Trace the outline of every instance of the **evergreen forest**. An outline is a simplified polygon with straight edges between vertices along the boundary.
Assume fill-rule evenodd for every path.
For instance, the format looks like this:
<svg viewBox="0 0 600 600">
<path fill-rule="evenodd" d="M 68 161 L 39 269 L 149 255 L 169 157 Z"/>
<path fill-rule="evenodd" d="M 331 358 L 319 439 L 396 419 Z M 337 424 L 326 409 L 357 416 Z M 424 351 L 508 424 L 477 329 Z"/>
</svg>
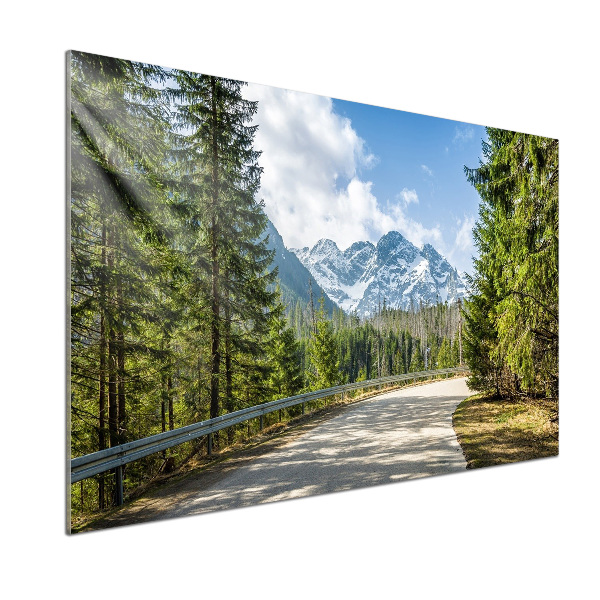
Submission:
<svg viewBox="0 0 600 600">
<path fill-rule="evenodd" d="M 470 370 L 469 387 L 502 396 L 558 398 L 558 141 L 489 127 L 480 165 L 464 172 L 481 197 L 478 220 L 473 232 L 477 249 L 468 299 L 456 303 L 414 304 L 409 311 L 388 307 L 383 297 L 375 313 L 365 318 L 343 312 L 324 297 L 312 297 L 313 281 L 295 282 L 308 288 L 310 301 L 282 287 L 266 233 L 268 221 L 259 192 L 262 171 L 255 142 L 257 103 L 243 98 L 243 82 L 73 51 L 70 58 L 70 373 L 69 424 L 72 458 L 295 394 L 385 376 L 466 364 Z M 128 464 L 123 473 L 127 494 L 156 477 L 208 452 L 205 438 Z M 115 500 L 114 475 L 105 473 L 70 486 L 72 512 L 84 514 L 111 507 Z M 258 433 L 258 424 L 247 422 L 220 432 L 213 438 L 213 449 L 227 448 Z M 299 415 L 299 406 L 269 415 L 271 422 Z"/>
<path fill-rule="evenodd" d="M 282 294 L 264 231 L 268 221 L 257 193 L 260 183 L 259 150 L 254 147 L 256 103 L 243 99 L 243 82 L 73 51 L 71 55 L 70 194 L 70 276 L 71 280 L 70 397 L 71 458 L 77 457 L 257 404 L 311 390 L 388 375 L 457 365 L 462 362 L 462 313 L 459 304 L 420 305 L 405 311 L 386 307 L 385 297 L 375 315 L 365 318 L 326 308 L 324 297 L 305 300 Z M 126 492 L 208 450 L 204 439 L 128 464 L 124 473 Z M 84 513 L 111 507 L 115 493 L 114 477 L 109 472 L 71 486 L 72 511 Z M 214 438 L 214 448 L 229 446 L 257 431 L 250 422 L 222 432 Z M 298 407 L 290 408 L 287 417 L 297 415 Z"/>
</svg>

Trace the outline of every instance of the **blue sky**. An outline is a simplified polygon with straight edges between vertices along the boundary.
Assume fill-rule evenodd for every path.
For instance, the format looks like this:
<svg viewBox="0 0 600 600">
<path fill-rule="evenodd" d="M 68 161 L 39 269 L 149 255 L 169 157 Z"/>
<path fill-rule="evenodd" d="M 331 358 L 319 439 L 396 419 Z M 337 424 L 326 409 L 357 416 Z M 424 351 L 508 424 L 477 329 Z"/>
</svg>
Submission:
<svg viewBox="0 0 600 600">
<path fill-rule="evenodd" d="M 464 165 L 477 168 L 481 150 L 481 143 L 485 136 L 485 127 L 345 101 L 334 100 L 333 105 L 337 113 L 350 119 L 353 127 L 366 142 L 370 151 L 379 158 L 375 165 L 362 175 L 374 181 L 372 191 L 383 202 L 397 200 L 398 190 L 405 188 L 417 192 L 419 202 L 410 205 L 411 216 L 428 228 L 438 224 L 448 232 L 457 221 L 477 214 L 479 196 L 473 187 L 467 183 L 463 169 Z"/>
<path fill-rule="evenodd" d="M 263 152 L 260 163 L 264 170 L 261 182 L 261 196 L 265 202 L 265 210 L 281 234 L 287 247 L 311 246 L 323 237 L 334 240 L 342 250 L 358 240 L 368 240 L 374 243 L 389 230 L 397 230 L 417 246 L 430 243 L 460 270 L 471 272 L 472 257 L 475 253 L 471 233 L 477 215 L 479 200 L 477 193 L 466 181 L 463 166 L 478 167 L 485 127 L 264 86 L 251 84 L 246 89 L 245 96 L 260 102 L 255 121 L 259 126 L 254 145 Z"/>
</svg>

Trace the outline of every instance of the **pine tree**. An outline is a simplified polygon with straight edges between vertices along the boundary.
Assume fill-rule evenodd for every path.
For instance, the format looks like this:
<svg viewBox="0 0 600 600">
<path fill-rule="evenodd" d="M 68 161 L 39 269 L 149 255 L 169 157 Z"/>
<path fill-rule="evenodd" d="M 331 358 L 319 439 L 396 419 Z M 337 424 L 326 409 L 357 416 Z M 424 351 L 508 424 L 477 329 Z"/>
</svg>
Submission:
<svg viewBox="0 0 600 600">
<path fill-rule="evenodd" d="M 332 324 L 326 317 L 324 309 L 324 297 L 319 298 L 319 308 L 315 314 L 315 328 L 314 333 L 310 340 L 308 350 L 308 355 L 312 369 L 309 372 L 312 390 L 321 389 L 331 387 L 336 385 L 340 382 L 339 364 L 337 356 L 337 349 L 334 337 Z"/>
<path fill-rule="evenodd" d="M 493 311 L 493 307 L 485 293 L 481 293 L 482 287 L 482 282 L 480 282 L 480 294 L 474 296 L 465 302 L 465 313 L 464 358 L 470 370 L 470 376 L 468 380 L 469 388 L 480 390 L 492 390 L 500 397 L 503 387 L 503 368 L 502 361 L 498 359 L 497 348 L 497 333 L 490 315 Z"/>
<path fill-rule="evenodd" d="M 188 186 L 184 194 L 198 228 L 197 249 L 206 261 L 208 285 L 199 286 L 199 301 L 205 308 L 205 317 L 209 330 L 210 377 L 210 418 L 217 417 L 221 410 L 222 376 L 222 361 L 225 356 L 227 396 L 231 394 L 233 343 L 246 344 L 240 351 L 251 357 L 247 346 L 258 341 L 266 333 L 268 318 L 264 308 L 273 304 L 274 291 L 268 292 L 275 275 L 267 271 L 273 255 L 266 249 L 266 240 L 259 241 L 267 222 L 262 205 L 254 199 L 260 183 L 261 170 L 257 162 L 259 154 L 252 146 L 256 127 L 248 125 L 256 110 L 256 103 L 244 100 L 241 93 L 242 83 L 237 81 L 176 70 L 173 75 L 178 85 L 170 90 L 171 96 L 178 101 L 177 122 L 181 130 L 180 155 Z M 232 324 L 234 319 L 242 322 L 237 332 Z M 252 331 L 246 329 L 250 323 Z"/>
<path fill-rule="evenodd" d="M 279 304 L 277 308 L 271 313 L 271 322 L 268 349 L 269 361 L 272 368 L 269 380 L 269 384 L 273 391 L 273 399 L 288 397 L 296 394 L 303 388 L 303 375 L 300 368 L 299 355 L 299 349 L 292 329 L 287 326 L 283 304 Z"/>
<path fill-rule="evenodd" d="M 410 366 L 407 372 L 415 372 L 424 370 L 424 361 L 423 354 L 420 347 L 420 340 L 416 339 L 417 340 L 413 340 L 413 347 L 412 354 L 410 362 Z"/>
<path fill-rule="evenodd" d="M 437 368 L 441 369 L 453 367 L 452 361 L 452 357 L 451 348 L 448 338 L 444 338 L 440 347 L 439 352 L 437 356 Z"/>
<path fill-rule="evenodd" d="M 473 315 L 467 323 L 469 327 L 484 331 L 492 330 L 495 334 L 487 337 L 488 343 L 493 341 L 493 347 L 487 349 L 480 346 L 478 354 L 488 350 L 487 364 L 501 365 L 515 376 L 504 377 L 515 394 L 522 389 L 530 393 L 544 393 L 555 397 L 558 391 L 558 140 L 488 128 L 488 141 L 483 146 L 485 162 L 477 169 L 465 169 L 468 179 L 481 195 L 480 218 L 473 233 L 480 252 L 479 259 L 475 262 L 474 293 L 483 299 L 471 309 Z M 475 349 L 472 330 L 467 354 L 473 359 Z"/>
</svg>

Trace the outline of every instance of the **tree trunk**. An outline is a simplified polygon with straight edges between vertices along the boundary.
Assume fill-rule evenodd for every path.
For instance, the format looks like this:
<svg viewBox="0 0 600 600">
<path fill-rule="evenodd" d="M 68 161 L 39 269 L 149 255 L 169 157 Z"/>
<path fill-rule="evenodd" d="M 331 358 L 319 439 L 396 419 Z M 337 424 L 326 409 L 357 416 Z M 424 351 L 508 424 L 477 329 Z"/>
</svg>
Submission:
<svg viewBox="0 0 600 600">
<path fill-rule="evenodd" d="M 219 182 L 217 132 L 218 122 L 216 96 L 216 79 L 211 76 L 211 91 L 212 101 L 211 114 L 212 136 L 212 198 L 210 234 L 211 254 L 211 367 L 210 394 L 210 419 L 219 416 L 219 396 L 220 352 L 220 325 L 219 320 L 220 316 L 218 244 L 218 232 L 217 211 L 219 196 L 218 186 Z"/>
<path fill-rule="evenodd" d="M 117 363 L 116 340 L 113 324 L 109 322 L 108 333 L 108 398 L 109 402 L 108 411 L 108 424 L 109 442 L 111 447 L 118 445 L 118 405 L 117 382 L 117 373 L 118 367 Z M 113 236 L 109 230 L 108 241 L 109 250 L 107 253 L 107 268 L 112 271 L 114 264 L 113 249 Z"/>
<path fill-rule="evenodd" d="M 125 442 L 126 426 L 126 409 L 125 386 L 125 342 L 123 328 L 123 319 L 119 316 L 118 323 L 118 329 L 116 334 L 117 372 L 117 417 L 118 443 L 121 444 Z M 123 288 L 121 279 L 118 276 L 116 284 L 116 308 L 118 312 L 122 314 L 123 308 Z M 119 246 L 119 237 L 115 235 L 114 245 Z"/>
<path fill-rule="evenodd" d="M 167 389 L 167 383 L 166 376 L 163 374 L 161 378 L 161 431 L 162 433 L 166 432 L 166 409 L 168 392 Z M 162 452 L 163 459 L 167 459 L 167 452 L 165 448 Z"/>
<path fill-rule="evenodd" d="M 99 368 L 99 425 L 98 429 L 99 447 L 100 452 L 106 448 L 106 381 L 106 336 L 105 309 L 106 305 L 105 290 L 105 275 L 104 270 L 106 267 L 106 225 L 102 225 L 102 243 L 101 256 L 102 274 L 100 280 L 99 296 L 100 298 L 100 313 Z M 105 503 L 105 491 L 104 474 L 100 474 L 98 480 L 98 505 L 100 510 L 103 510 Z"/>
<path fill-rule="evenodd" d="M 226 304 L 225 311 L 225 361 L 226 381 L 225 396 L 226 410 L 228 413 L 233 412 L 234 408 L 233 404 L 232 377 L 232 351 L 231 328 L 231 312 L 230 307 Z M 233 444 L 234 438 L 234 430 L 231 426 L 227 431 L 229 445 Z"/>
<path fill-rule="evenodd" d="M 172 378 L 170 374 L 167 378 L 167 383 L 168 405 L 168 412 L 169 426 L 169 430 L 174 430 L 174 412 L 173 408 L 172 387 Z"/>
<path fill-rule="evenodd" d="M 117 335 L 117 358 L 118 380 L 117 390 L 118 396 L 118 409 L 117 413 L 118 417 L 118 427 L 119 443 L 121 444 L 126 442 L 126 411 L 125 378 L 125 350 L 124 335 L 121 330 Z"/>
<path fill-rule="evenodd" d="M 109 399 L 108 416 L 109 441 L 111 447 L 118 445 L 118 405 L 117 382 L 117 367 L 116 344 L 114 330 L 110 329 L 108 343 L 108 395 Z"/>
<path fill-rule="evenodd" d="M 166 417 L 167 393 L 168 395 L 167 388 L 166 378 L 163 374 L 162 380 L 161 401 L 161 430 L 163 433 L 166 432 Z"/>
</svg>

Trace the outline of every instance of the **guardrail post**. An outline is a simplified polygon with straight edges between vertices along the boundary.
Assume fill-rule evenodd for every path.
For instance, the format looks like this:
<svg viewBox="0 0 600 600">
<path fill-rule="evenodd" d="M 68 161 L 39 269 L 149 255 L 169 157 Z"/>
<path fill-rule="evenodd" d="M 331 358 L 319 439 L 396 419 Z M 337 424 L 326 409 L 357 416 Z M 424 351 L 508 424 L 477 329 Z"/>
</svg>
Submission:
<svg viewBox="0 0 600 600">
<path fill-rule="evenodd" d="M 306 414 L 305 413 L 305 404 L 303 401 L 302 406 L 302 415 Z"/>
<path fill-rule="evenodd" d="M 209 433 L 207 439 L 207 452 L 208 456 L 211 456 L 212 452 L 212 435 L 213 434 Z"/>
<path fill-rule="evenodd" d="M 260 415 L 259 423 L 259 427 L 261 431 L 263 428 L 264 422 L 263 418 L 264 419 L 263 415 Z"/>
<path fill-rule="evenodd" d="M 123 506 L 123 466 L 121 465 L 115 468 L 115 481 L 116 485 L 115 490 L 115 502 L 117 506 Z"/>
</svg>

